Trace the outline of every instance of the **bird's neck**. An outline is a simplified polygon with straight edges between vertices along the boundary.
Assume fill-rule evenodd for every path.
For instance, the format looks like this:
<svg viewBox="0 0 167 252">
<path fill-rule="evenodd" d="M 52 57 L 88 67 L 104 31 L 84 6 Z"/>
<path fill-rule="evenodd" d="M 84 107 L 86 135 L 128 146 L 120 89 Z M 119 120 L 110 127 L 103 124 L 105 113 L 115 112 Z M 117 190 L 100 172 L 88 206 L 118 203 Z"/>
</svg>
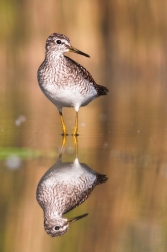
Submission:
<svg viewBox="0 0 167 252">
<path fill-rule="evenodd" d="M 47 207 L 44 209 L 44 217 L 47 219 L 52 219 L 56 218 L 61 215 L 61 210 L 56 208 L 53 204 L 51 207 L 51 205 Z"/>
<path fill-rule="evenodd" d="M 49 52 L 46 52 L 45 56 L 45 60 L 53 64 L 64 60 L 64 55 L 62 53 L 60 54 L 56 52 L 56 53 L 52 51 L 47 51 Z"/>
</svg>

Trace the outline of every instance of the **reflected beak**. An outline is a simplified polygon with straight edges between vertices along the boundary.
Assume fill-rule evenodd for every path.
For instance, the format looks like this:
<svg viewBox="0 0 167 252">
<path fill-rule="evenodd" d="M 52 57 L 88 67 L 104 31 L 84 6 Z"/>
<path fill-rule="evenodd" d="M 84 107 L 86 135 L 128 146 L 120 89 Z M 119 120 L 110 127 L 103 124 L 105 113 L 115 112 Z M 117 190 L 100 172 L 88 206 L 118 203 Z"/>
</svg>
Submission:
<svg viewBox="0 0 167 252">
<path fill-rule="evenodd" d="M 72 52 L 82 55 L 86 57 L 90 57 L 89 58 L 91 57 L 87 54 L 83 52 L 82 52 L 75 48 L 71 46 L 69 46 L 69 51 Z"/>
<path fill-rule="evenodd" d="M 82 215 L 69 219 L 68 220 L 68 221 L 70 224 L 78 220 L 87 216 L 89 214 L 87 213 Z"/>
</svg>

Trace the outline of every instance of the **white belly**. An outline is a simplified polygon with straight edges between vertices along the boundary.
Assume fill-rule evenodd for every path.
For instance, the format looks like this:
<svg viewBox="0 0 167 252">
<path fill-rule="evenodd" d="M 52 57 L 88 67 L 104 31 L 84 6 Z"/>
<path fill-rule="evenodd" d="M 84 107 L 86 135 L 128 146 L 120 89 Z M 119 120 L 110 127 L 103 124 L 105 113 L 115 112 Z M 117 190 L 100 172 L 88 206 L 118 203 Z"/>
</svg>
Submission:
<svg viewBox="0 0 167 252">
<path fill-rule="evenodd" d="M 44 93 L 51 102 L 60 110 L 64 107 L 74 107 L 77 112 L 81 106 L 85 106 L 86 105 L 90 102 L 97 97 L 97 92 L 94 88 L 94 87 L 89 85 L 89 87 L 88 92 L 84 93 L 84 94 L 80 91 L 79 87 L 75 86 L 71 87 L 72 86 L 59 87 L 61 86 L 57 87 L 55 85 L 51 84 L 52 85 L 47 84 L 46 86 L 42 87 L 41 88 Z"/>
</svg>

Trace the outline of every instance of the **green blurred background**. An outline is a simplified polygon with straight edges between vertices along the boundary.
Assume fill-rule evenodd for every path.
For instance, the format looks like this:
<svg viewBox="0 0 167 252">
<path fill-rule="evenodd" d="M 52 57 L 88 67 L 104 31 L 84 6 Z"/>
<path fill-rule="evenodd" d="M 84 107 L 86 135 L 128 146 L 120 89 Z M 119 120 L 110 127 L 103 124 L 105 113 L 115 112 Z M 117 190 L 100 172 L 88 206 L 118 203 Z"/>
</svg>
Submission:
<svg viewBox="0 0 167 252">
<path fill-rule="evenodd" d="M 156 1 L 147 0 L 143 1 L 109 0 L 104 1 L 96 0 L 88 1 L 49 0 L 45 1 L 31 0 L 17 1 L 1 0 L 0 17 L 1 26 L 0 31 L 0 80 L 0 172 L 1 176 L 0 205 L 0 251 L 7 252 L 81 251 L 114 252 L 160 252 L 167 251 L 167 101 L 166 97 L 167 89 L 167 2 L 162 0 Z M 69 213 L 70 217 L 89 212 L 88 217 L 73 225 L 67 234 L 58 238 L 51 238 L 45 232 L 43 226 L 43 214 L 35 198 L 37 184 L 44 173 L 56 162 L 61 144 L 61 126 L 57 110 L 43 94 L 40 89 L 37 82 L 37 70 L 44 58 L 46 38 L 53 32 L 62 33 L 69 37 L 73 46 L 90 55 L 90 59 L 69 53 L 68 56 L 77 61 L 88 69 L 97 83 L 108 87 L 110 91 L 108 96 L 97 99 L 86 107 L 81 109 L 79 115 L 79 161 L 85 163 L 98 172 L 106 174 L 110 178 L 106 184 L 98 186 L 87 201 L 78 208 Z M 71 161 L 75 158 L 72 139 L 69 135 L 63 157 L 64 161 Z M 64 109 L 64 115 L 68 130 L 72 131 L 75 113 L 73 109 Z"/>
</svg>

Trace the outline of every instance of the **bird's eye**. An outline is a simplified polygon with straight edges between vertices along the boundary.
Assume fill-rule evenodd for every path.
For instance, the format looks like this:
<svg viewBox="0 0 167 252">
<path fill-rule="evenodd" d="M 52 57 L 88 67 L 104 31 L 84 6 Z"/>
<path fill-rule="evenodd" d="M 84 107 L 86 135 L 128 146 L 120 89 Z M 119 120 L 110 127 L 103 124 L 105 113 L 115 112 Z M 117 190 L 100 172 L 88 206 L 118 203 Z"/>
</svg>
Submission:
<svg viewBox="0 0 167 252">
<path fill-rule="evenodd" d="M 61 44 L 61 40 L 56 40 L 57 45 L 58 44 Z"/>
<path fill-rule="evenodd" d="M 55 230 L 59 230 L 61 228 L 59 226 L 55 226 Z"/>
</svg>

